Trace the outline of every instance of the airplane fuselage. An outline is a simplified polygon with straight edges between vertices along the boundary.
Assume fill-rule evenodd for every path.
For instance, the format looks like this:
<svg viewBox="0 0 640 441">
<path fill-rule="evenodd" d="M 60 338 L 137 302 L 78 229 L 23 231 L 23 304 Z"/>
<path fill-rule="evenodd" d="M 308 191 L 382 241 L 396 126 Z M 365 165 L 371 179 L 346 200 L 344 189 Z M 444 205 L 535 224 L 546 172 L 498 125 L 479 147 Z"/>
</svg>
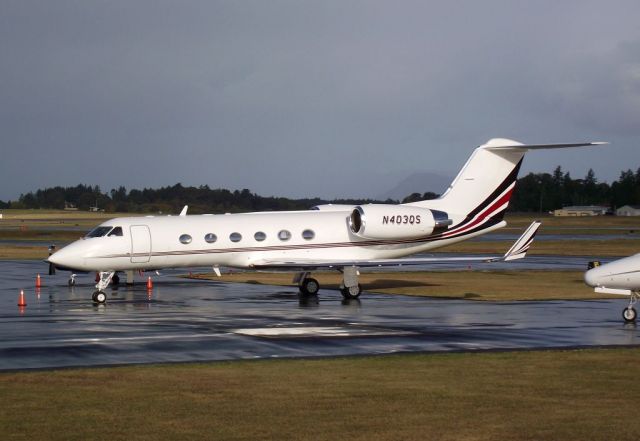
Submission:
<svg viewBox="0 0 640 441">
<path fill-rule="evenodd" d="M 82 238 L 59 251 L 52 257 L 71 269 L 82 271 L 114 271 L 205 266 L 223 266 L 249 268 L 264 261 L 275 260 L 305 261 L 315 259 L 331 259 L 338 255 L 344 260 L 376 259 L 401 257 L 448 245 L 498 229 L 505 225 L 504 220 L 477 231 L 469 230 L 405 239 L 375 239 L 358 237 L 348 227 L 350 211 L 311 211 L 265 212 L 217 215 L 157 216 L 114 218 L 103 223 L 100 227 L 121 228 L 120 235 L 111 235 L 107 229 L 103 236 Z M 398 227 L 389 224 L 390 229 Z"/>
<path fill-rule="evenodd" d="M 426 262 L 462 260 L 458 258 L 402 258 L 410 255 L 446 246 L 490 232 L 505 226 L 504 216 L 516 184 L 518 173 L 526 151 L 597 145 L 601 143 L 543 144 L 526 145 L 509 139 L 495 138 L 476 148 L 447 190 L 438 198 L 403 204 L 327 205 L 305 211 L 186 216 L 187 207 L 177 216 L 159 216 L 115 218 L 97 227 L 86 236 L 50 256 L 48 262 L 54 266 L 75 271 L 98 271 L 99 276 L 93 298 L 96 303 L 104 303 L 106 299 L 105 289 L 115 277 L 117 271 L 128 271 L 127 278 L 137 269 L 150 270 L 166 268 L 213 266 L 215 272 L 221 266 L 298 272 L 296 279 L 302 295 L 316 295 L 321 286 L 310 274 L 310 270 L 331 269 L 342 272 L 341 294 L 347 299 L 357 298 L 363 290 L 358 280 L 359 268 L 410 265 L 420 265 Z M 503 256 L 476 256 L 473 261 L 507 261 L 524 257 L 541 223 L 535 221 Z M 75 285 L 75 275 L 71 274 L 69 286 Z"/>
</svg>

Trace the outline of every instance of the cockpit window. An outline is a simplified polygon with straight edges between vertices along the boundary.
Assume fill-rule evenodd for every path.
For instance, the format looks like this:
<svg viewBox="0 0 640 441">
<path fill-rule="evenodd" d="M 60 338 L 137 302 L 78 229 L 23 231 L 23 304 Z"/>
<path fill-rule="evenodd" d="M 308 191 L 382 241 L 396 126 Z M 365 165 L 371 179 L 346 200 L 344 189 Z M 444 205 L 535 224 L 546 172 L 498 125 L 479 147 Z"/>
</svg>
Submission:
<svg viewBox="0 0 640 441">
<path fill-rule="evenodd" d="M 112 230 L 113 226 L 99 226 L 89 232 L 86 236 L 88 238 L 102 237 Z"/>
<path fill-rule="evenodd" d="M 118 227 L 113 228 L 113 229 L 108 235 L 109 237 L 116 236 L 123 236 L 123 232 L 122 228 L 118 226 Z"/>
</svg>

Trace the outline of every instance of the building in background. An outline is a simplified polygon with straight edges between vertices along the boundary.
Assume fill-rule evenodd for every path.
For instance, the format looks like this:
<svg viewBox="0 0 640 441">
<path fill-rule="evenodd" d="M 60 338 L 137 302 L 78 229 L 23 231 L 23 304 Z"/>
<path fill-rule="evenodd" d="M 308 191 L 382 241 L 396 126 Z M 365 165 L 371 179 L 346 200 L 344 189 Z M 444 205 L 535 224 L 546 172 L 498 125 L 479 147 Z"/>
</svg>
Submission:
<svg viewBox="0 0 640 441">
<path fill-rule="evenodd" d="M 609 207 L 601 206 L 592 206 L 569 206 L 554 210 L 552 213 L 555 216 L 596 216 L 605 215 L 611 212 L 610 211 Z"/>
<path fill-rule="evenodd" d="M 619 216 L 640 216 L 640 206 L 624 205 L 616 210 L 616 215 Z"/>
</svg>

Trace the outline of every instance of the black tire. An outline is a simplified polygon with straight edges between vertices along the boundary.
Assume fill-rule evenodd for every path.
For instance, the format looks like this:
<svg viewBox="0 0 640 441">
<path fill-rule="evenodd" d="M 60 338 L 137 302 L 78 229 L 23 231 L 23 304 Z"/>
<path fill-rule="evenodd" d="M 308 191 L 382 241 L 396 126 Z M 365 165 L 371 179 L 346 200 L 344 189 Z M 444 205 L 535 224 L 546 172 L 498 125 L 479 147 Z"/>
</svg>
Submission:
<svg viewBox="0 0 640 441">
<path fill-rule="evenodd" d="M 107 298 L 106 294 L 102 291 L 95 291 L 92 296 L 92 300 L 96 303 L 99 304 L 103 304 L 105 303 Z"/>
<path fill-rule="evenodd" d="M 341 293 L 345 300 L 346 299 L 358 299 L 362 292 L 362 288 L 360 284 L 359 283 L 356 287 L 346 288 L 348 287 L 341 288 Z"/>
<path fill-rule="evenodd" d="M 302 282 L 300 286 L 300 290 L 302 294 L 312 296 L 317 294 L 320 288 L 319 282 L 313 278 L 305 278 Z"/>
<path fill-rule="evenodd" d="M 626 323 L 632 323 L 636 321 L 637 315 L 636 309 L 630 306 L 623 310 L 622 315 L 623 318 Z"/>
</svg>

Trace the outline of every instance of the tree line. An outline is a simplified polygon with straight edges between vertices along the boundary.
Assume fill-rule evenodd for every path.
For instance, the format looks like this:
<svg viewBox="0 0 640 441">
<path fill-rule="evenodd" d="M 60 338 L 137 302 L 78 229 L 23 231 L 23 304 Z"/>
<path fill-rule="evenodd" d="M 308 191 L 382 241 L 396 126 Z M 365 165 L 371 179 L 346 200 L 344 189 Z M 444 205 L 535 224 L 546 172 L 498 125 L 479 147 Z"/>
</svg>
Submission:
<svg viewBox="0 0 640 441">
<path fill-rule="evenodd" d="M 610 184 L 598 181 L 592 168 L 583 179 L 572 179 L 569 172 L 563 172 L 561 166 L 557 166 L 552 173 L 530 173 L 518 180 L 509 207 L 510 212 L 547 212 L 567 206 L 596 205 L 608 207 L 612 210 L 627 205 L 633 205 L 640 206 L 640 167 L 635 173 L 631 170 L 622 171 L 618 180 Z M 432 192 L 421 193 L 414 193 L 403 199 L 403 203 L 411 202 L 438 197 Z"/>
<path fill-rule="evenodd" d="M 156 189 L 132 189 L 128 191 L 122 186 L 104 193 L 98 186 L 80 184 L 74 187 L 52 187 L 21 195 L 17 201 L 0 202 L 0 208 L 59 209 L 73 206 L 80 210 L 87 210 L 92 206 L 112 212 L 151 212 L 178 213 L 185 204 L 190 206 L 189 213 L 213 213 L 259 211 L 304 210 L 316 205 L 329 204 L 398 203 L 394 200 L 379 201 L 371 199 L 333 199 L 309 198 L 295 199 L 280 197 L 265 197 L 256 194 L 247 189 L 231 191 L 226 189 L 212 189 L 205 185 L 197 187 L 191 186 L 185 187 L 181 183 Z M 618 180 L 610 184 L 598 181 L 591 169 L 583 179 L 572 179 L 569 172 L 564 172 L 559 165 L 552 173 L 531 173 L 519 179 L 509 209 L 513 212 L 545 212 L 570 205 L 603 205 L 614 209 L 626 205 L 640 205 L 640 167 L 635 173 L 631 170 L 622 171 Z M 412 194 L 403 199 L 403 203 L 435 198 L 437 193 L 426 192 Z"/>
<path fill-rule="evenodd" d="M 231 191 L 226 189 L 212 189 L 207 186 L 184 186 L 180 183 L 174 185 L 155 189 L 146 188 L 142 190 L 136 189 L 127 190 L 122 186 L 107 193 L 102 191 L 99 186 L 85 185 L 81 184 L 74 187 L 52 187 L 21 195 L 18 200 L 5 203 L 0 200 L 0 208 L 45 209 L 61 209 L 72 207 L 82 210 L 89 210 L 92 206 L 111 212 L 146 212 L 179 213 L 184 205 L 189 205 L 189 214 L 259 211 L 305 210 L 316 205 L 331 203 L 355 205 L 365 203 L 393 203 L 397 201 L 378 201 L 370 199 L 341 199 L 329 200 L 318 198 L 293 199 L 282 197 L 265 197 L 256 194 L 247 189 Z"/>
<path fill-rule="evenodd" d="M 572 179 L 569 172 L 563 172 L 559 165 L 552 173 L 531 173 L 519 179 L 510 206 L 510 211 L 527 212 L 547 212 L 564 206 L 583 205 L 599 205 L 609 207 L 612 211 L 625 205 L 640 205 L 640 168 L 634 173 L 631 169 L 621 172 L 619 179 L 609 184 L 605 182 L 600 182 L 596 179 L 594 171 L 590 169 L 584 179 Z"/>
</svg>

